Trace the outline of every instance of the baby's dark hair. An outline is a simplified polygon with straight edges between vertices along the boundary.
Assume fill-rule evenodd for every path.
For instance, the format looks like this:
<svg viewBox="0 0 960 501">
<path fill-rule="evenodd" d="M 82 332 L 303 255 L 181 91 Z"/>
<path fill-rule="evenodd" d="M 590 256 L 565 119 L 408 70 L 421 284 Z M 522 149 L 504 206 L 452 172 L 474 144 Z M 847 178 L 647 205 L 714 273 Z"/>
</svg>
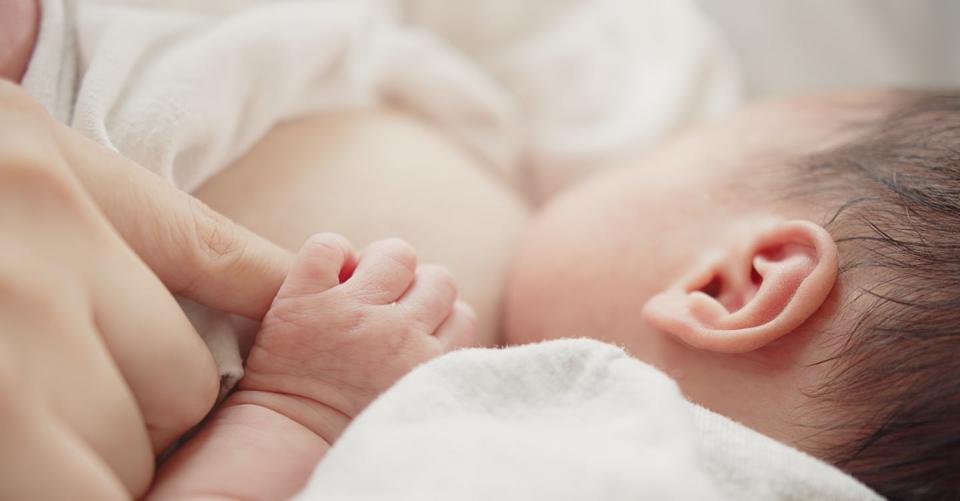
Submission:
<svg viewBox="0 0 960 501">
<path fill-rule="evenodd" d="M 823 450 L 825 456 L 889 499 L 960 499 L 960 92 L 899 92 L 891 94 L 892 112 L 868 126 L 849 143 L 805 158 L 800 164 L 800 193 L 812 203 L 829 207 L 824 224 L 834 237 L 841 254 L 840 283 L 847 289 L 839 314 L 854 326 L 836 338 L 844 340 L 831 360 L 835 368 L 826 384 L 811 391 L 814 401 L 834 410 L 826 429 L 830 435 L 844 437 L 843 446 Z"/>
</svg>

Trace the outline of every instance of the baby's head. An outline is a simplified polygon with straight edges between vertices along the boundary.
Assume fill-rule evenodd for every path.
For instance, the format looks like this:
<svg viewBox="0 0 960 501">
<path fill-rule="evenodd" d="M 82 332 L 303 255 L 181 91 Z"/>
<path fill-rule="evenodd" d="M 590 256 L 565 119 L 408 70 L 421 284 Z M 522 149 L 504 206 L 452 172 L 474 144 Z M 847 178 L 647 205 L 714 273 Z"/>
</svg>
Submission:
<svg viewBox="0 0 960 501">
<path fill-rule="evenodd" d="M 780 440 L 835 462 L 888 497 L 943 497 L 960 493 L 960 284 L 960 93 L 858 92 L 759 104 L 730 120 L 681 138 L 656 154 L 585 183 L 563 195 L 542 210 L 518 252 L 508 291 L 506 337 L 512 344 L 573 335 L 613 341 L 673 376 L 690 399 Z"/>
</svg>

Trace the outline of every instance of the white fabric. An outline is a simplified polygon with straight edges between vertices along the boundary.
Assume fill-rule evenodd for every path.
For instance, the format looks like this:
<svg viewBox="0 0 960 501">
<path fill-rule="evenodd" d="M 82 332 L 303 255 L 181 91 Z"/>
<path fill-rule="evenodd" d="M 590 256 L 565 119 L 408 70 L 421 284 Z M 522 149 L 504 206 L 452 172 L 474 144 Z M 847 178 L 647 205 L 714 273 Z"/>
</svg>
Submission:
<svg viewBox="0 0 960 501">
<path fill-rule="evenodd" d="M 739 98 L 739 77 L 722 41 L 692 4 L 686 1 L 592 0 L 532 3 L 523 10 L 504 0 L 471 3 L 424 0 L 404 2 L 367 1 L 270 2 L 236 10 L 250 1 L 222 0 L 174 9 L 162 1 L 79 2 L 44 0 L 43 32 L 24 84 L 41 102 L 55 109 L 63 100 L 73 104 L 72 114 L 56 114 L 87 136 L 117 150 L 190 192 L 241 154 L 277 122 L 295 116 L 339 108 L 395 105 L 433 122 L 466 147 L 500 169 L 538 179 L 548 178 L 541 171 L 589 169 L 596 161 L 631 147 L 648 146 L 683 126 L 734 108 Z M 52 74 L 79 60 L 77 88 L 45 91 Z M 510 6 L 517 10 L 507 44 L 499 19 Z M 75 23 L 76 51 L 57 42 Z M 76 9 L 76 23 L 54 14 L 65 6 Z M 469 41 L 460 35 L 468 24 L 473 27 Z"/>
<path fill-rule="evenodd" d="M 499 84 L 516 108 L 522 173 L 531 196 L 541 200 L 604 164 L 604 160 L 627 151 L 648 148 L 683 128 L 734 109 L 740 102 L 740 74 L 726 43 L 693 3 L 685 1 L 587 0 L 486 0 L 482 2 L 450 2 L 446 0 L 405 0 L 404 5 L 405 20 L 437 34 L 466 54 Z"/>
<path fill-rule="evenodd" d="M 22 87 L 47 109 L 56 119 L 64 123 L 69 123 L 72 117 L 76 94 L 77 64 L 77 54 L 75 43 L 73 4 L 57 0 L 43 0 L 41 4 L 42 18 L 36 46 L 26 73 L 21 82 Z"/>
<path fill-rule="evenodd" d="M 355 420 L 317 468 L 306 490 L 296 499 L 369 500 L 571 500 L 598 499 L 609 501 L 646 499 L 721 500 L 871 500 L 882 499 L 853 478 L 827 464 L 684 400 L 674 382 L 661 372 L 625 354 L 621 349 L 591 339 L 561 340 L 505 349 L 472 349 L 450 353 L 415 370 L 377 400 Z"/>
</svg>

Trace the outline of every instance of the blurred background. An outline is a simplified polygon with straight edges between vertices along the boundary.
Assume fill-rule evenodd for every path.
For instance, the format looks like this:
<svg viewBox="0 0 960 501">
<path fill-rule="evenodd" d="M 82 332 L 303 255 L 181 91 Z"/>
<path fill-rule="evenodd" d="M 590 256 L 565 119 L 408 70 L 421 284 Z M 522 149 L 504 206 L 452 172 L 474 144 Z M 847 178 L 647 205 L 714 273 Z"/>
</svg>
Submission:
<svg viewBox="0 0 960 501">
<path fill-rule="evenodd" d="M 840 86 L 952 86 L 960 82 L 960 3 L 952 0 L 767 0 L 761 1 L 691 0 L 708 16 L 733 50 L 744 73 L 743 90 L 750 97 Z M 437 27 L 449 26 L 444 36 L 467 49 L 479 47 L 492 38 L 509 38 L 545 21 L 537 15 L 547 10 L 562 11 L 564 6 L 579 3 L 583 0 L 486 0 L 482 2 L 439 0 L 372 0 L 393 4 L 408 20 Z M 256 0 L 169 0 L 163 4 L 173 8 L 210 13 L 220 13 L 260 3 Z M 157 5 L 156 0 L 96 0 L 101 2 L 130 5 Z"/>
<path fill-rule="evenodd" d="M 827 87 L 884 85 L 901 86 L 956 86 L 960 79 L 960 2 L 948 0 L 826 0 L 741 2 L 724 0 L 696 0 L 708 16 L 716 23 L 736 54 L 742 68 L 745 94 L 749 96 L 776 94 Z"/>
<path fill-rule="evenodd" d="M 282 2 L 257 0 L 83 0 L 80 5 L 112 4 L 154 10 L 176 10 L 199 14 L 198 30 L 231 24 L 227 15 L 255 5 L 266 8 L 243 11 L 258 20 L 273 10 L 273 23 L 247 23 L 237 37 L 249 43 L 217 46 L 203 65 L 210 71 L 235 51 L 276 50 L 282 33 L 297 24 L 302 39 L 290 46 L 303 57 L 290 67 L 273 67 L 277 56 L 259 62 L 271 71 L 249 73 L 246 80 L 267 79 L 249 88 L 266 88 L 277 85 L 276 75 L 294 74 L 310 64 L 327 77 L 298 96 L 285 94 L 283 98 L 299 106 L 333 89 L 340 93 L 328 108 L 366 106 L 393 107 L 432 124 L 508 178 L 515 179 L 534 200 L 542 200 L 589 173 L 655 147 L 684 130 L 735 111 L 751 99 L 843 87 L 950 87 L 960 85 L 960 3 L 952 0 L 775 0 L 753 1 L 709 0 L 488 0 L 480 2 L 441 0 L 314 0 L 312 19 L 284 18 Z M 108 44 L 97 44 L 103 33 L 129 28 L 126 17 L 87 11 L 80 28 L 84 62 Z M 178 87 L 160 80 L 185 73 L 184 68 L 158 68 L 146 82 L 157 88 L 145 94 L 167 92 Z M 338 46 L 349 65 L 323 67 L 325 59 Z M 133 107 L 127 109 L 127 123 L 158 112 Z M 238 109 L 249 97 L 239 93 L 239 103 L 222 103 L 223 109 Z M 170 95 L 163 102 L 185 102 L 191 95 Z"/>
</svg>

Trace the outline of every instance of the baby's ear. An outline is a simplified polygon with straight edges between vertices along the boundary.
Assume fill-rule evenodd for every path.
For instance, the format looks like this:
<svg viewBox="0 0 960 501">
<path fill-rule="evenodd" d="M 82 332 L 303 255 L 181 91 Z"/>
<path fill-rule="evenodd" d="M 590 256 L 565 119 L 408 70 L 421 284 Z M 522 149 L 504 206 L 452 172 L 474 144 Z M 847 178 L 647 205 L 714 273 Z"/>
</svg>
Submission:
<svg viewBox="0 0 960 501">
<path fill-rule="evenodd" d="M 648 301 L 643 310 L 644 318 L 656 328 L 696 348 L 725 353 L 745 353 L 762 347 L 793 331 L 813 315 L 827 299 L 833 289 L 838 273 L 837 248 L 831 236 L 823 227 L 808 221 L 792 220 L 757 228 L 753 233 L 695 264 L 685 277 Z"/>
</svg>

